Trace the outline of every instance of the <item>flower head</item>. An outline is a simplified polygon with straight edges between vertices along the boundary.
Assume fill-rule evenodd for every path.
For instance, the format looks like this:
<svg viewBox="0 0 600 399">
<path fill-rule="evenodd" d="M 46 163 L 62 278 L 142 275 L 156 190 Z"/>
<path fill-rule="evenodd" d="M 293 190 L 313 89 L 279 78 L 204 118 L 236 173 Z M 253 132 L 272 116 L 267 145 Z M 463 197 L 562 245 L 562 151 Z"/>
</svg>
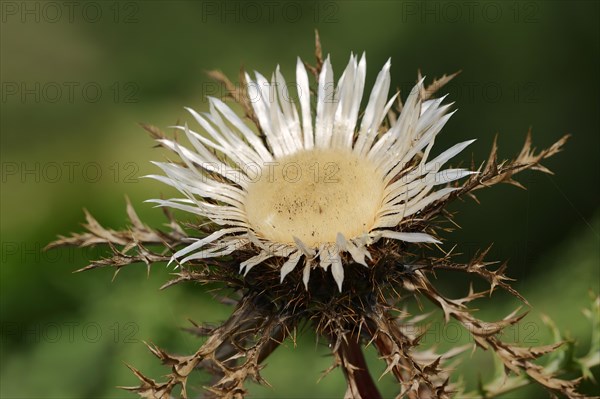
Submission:
<svg viewBox="0 0 600 399">
<path fill-rule="evenodd" d="M 110 267 L 117 272 L 128 264 L 175 261 L 182 267 L 164 287 L 186 281 L 213 283 L 232 291 L 225 295 L 236 308 L 220 327 L 194 324 L 190 331 L 208 339 L 190 356 L 172 355 L 153 345 L 149 349 L 173 371 L 160 383 L 132 368 L 141 385 L 125 388 L 144 397 L 170 398 L 179 386 L 182 398 L 187 398 L 188 377 L 199 368 L 214 375 L 206 397 L 244 398 L 247 379 L 267 383 L 261 376 L 262 362 L 283 342 L 307 325 L 329 343 L 337 366 L 342 367 L 347 383 L 346 398 L 382 398 L 362 354 L 362 345 L 372 344 L 402 388 L 398 397 L 427 397 L 476 396 L 465 392 L 458 381 L 449 381 L 455 356 L 467 348 L 461 347 L 439 354 L 420 340 L 429 316 L 398 309 L 411 297 L 428 300 L 443 311 L 444 320 L 455 319 L 481 348 L 493 350 L 504 369 L 522 373 L 520 377 L 499 378 L 478 390 L 492 396 L 534 381 L 552 393 L 575 398 L 584 397 L 576 391 L 579 380 L 559 379 L 553 363 L 543 367 L 533 360 L 546 353 L 556 351 L 560 344 L 529 348 L 499 340 L 503 329 L 518 324 L 524 315 L 516 311 L 495 323 L 476 319 L 468 303 L 489 296 L 498 287 L 524 301 L 505 274 L 506 267 L 485 260 L 486 250 L 479 252 L 467 263 L 456 262 L 451 251 L 440 256 L 411 249 L 437 243 L 433 225 L 453 217 L 444 207 L 455 198 L 473 196 L 473 191 L 500 183 L 519 185 L 512 177 L 528 168 L 550 173 L 540 162 L 560 152 L 569 136 L 565 136 L 546 149 L 534 151 L 529 134 L 521 151 L 514 159 L 498 162 L 495 141 L 487 161 L 474 172 L 464 169 L 442 169 L 447 162 L 473 141 L 461 142 L 431 158 L 434 140 L 451 115 L 442 98 L 430 99 L 432 92 L 420 78 L 403 105 L 397 94 L 388 99 L 390 84 L 390 62 L 385 63 L 368 95 L 365 91 L 366 59 L 353 56 L 336 84 L 329 59 L 323 60 L 317 34 L 317 67 L 306 66 L 318 80 L 312 96 L 306 67 L 299 59 L 296 70 L 296 101 L 290 100 L 289 87 L 278 68 L 270 81 L 257 72 L 253 81 L 247 74 L 239 89 L 219 72 L 213 72 L 255 125 L 254 129 L 221 100 L 209 97 L 209 111 L 201 114 L 189 109 L 200 130 L 179 126 L 190 142 L 187 147 L 167 137 L 156 127 L 143 125 L 163 146 L 177 153 L 182 162 L 156 163 L 166 174 L 150 176 L 181 191 L 183 198 L 150 201 L 162 206 L 190 212 L 200 217 L 202 225 L 187 224 L 189 231 L 168 212 L 169 230 L 155 230 L 141 222 L 130 203 L 126 206 L 131 226 L 120 231 L 105 228 L 86 212 L 85 233 L 60 238 L 48 247 L 68 245 L 87 246 L 105 244 L 113 253 L 80 270 Z M 472 287 L 464 298 L 446 298 L 429 277 L 439 270 L 450 270 L 481 278 L 489 284 L 488 290 L 474 292 Z M 455 75 L 445 75 L 431 84 L 438 89 Z M 477 172 L 462 182 L 446 184 Z M 362 112 L 362 99 L 369 97 Z"/>
<path fill-rule="evenodd" d="M 209 97 L 210 111 L 202 114 L 188 108 L 201 129 L 198 133 L 186 125 L 176 127 L 184 132 L 193 148 L 189 149 L 170 139 L 161 139 L 161 143 L 177 153 L 185 164 L 156 163 L 167 176 L 150 176 L 177 188 L 185 198 L 150 200 L 160 205 L 188 211 L 210 220 L 213 226 L 212 233 L 191 243 L 174 254 L 172 259 L 182 263 L 227 255 L 243 248 L 253 247 L 256 253 L 240 264 L 240 271 L 245 273 L 270 258 L 277 257 L 285 259 L 280 268 L 281 282 L 304 258 L 303 283 L 308 288 L 311 269 L 318 267 L 331 270 L 340 292 L 344 278 L 343 254 L 348 253 L 353 262 L 366 266 L 371 257 L 370 248 L 383 238 L 416 243 L 439 243 L 431 234 L 407 229 L 408 222 L 427 206 L 449 195 L 456 188 L 439 186 L 474 173 L 464 169 L 441 169 L 447 162 L 473 141 L 461 142 L 432 159 L 429 155 L 436 137 L 452 114 L 442 98 L 423 101 L 423 79 L 412 89 L 399 116 L 390 124 L 385 123 L 388 112 L 395 102 L 398 94 L 389 97 L 390 81 L 390 60 L 383 66 L 369 95 L 364 113 L 360 116 L 361 104 L 365 91 L 366 59 L 364 55 L 359 59 L 353 55 L 336 85 L 329 57 L 325 61 L 318 76 L 316 111 L 312 111 L 308 74 L 302 61 L 298 58 L 296 70 L 297 103 L 290 100 L 289 87 L 278 68 L 269 80 L 257 72 L 254 80 L 246 74 L 247 92 L 258 123 L 258 132 L 251 129 L 232 109 L 219 99 Z"/>
</svg>

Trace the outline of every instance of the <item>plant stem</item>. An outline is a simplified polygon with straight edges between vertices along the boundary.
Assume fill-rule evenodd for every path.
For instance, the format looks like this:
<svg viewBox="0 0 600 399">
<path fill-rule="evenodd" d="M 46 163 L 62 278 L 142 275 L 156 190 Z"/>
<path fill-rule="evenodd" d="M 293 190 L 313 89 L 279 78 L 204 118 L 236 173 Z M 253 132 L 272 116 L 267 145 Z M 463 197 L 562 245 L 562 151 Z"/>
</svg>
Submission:
<svg viewBox="0 0 600 399">
<path fill-rule="evenodd" d="M 355 388 L 362 399 L 383 399 L 377 388 L 369 372 L 360 343 L 356 336 L 350 336 L 347 341 L 343 340 L 340 348 L 340 352 L 343 362 L 342 366 L 349 386 Z"/>
</svg>

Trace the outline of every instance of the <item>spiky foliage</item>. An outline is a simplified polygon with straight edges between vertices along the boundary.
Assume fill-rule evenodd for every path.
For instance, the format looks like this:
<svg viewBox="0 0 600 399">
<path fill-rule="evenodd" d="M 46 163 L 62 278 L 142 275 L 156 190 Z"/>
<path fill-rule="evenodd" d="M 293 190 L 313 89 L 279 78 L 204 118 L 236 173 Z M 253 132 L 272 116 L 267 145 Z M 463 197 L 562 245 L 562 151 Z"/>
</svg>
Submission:
<svg viewBox="0 0 600 399">
<path fill-rule="evenodd" d="M 314 270 L 308 290 L 303 284 L 301 267 L 280 282 L 281 260 L 268 260 L 245 275 L 239 274 L 239 265 L 252 256 L 252 251 L 242 249 L 226 257 L 183 264 L 164 288 L 183 282 L 220 283 L 234 308 L 229 319 L 217 327 L 199 324 L 187 330 L 206 339 L 196 352 L 188 356 L 171 354 L 149 343 L 149 350 L 172 370 L 164 381 L 158 382 L 129 367 L 140 380 L 140 386 L 124 388 L 147 398 L 170 398 L 178 388 L 183 399 L 188 397 L 188 376 L 200 368 L 213 376 L 210 385 L 205 387 L 205 396 L 219 398 L 243 398 L 247 392 L 246 381 L 268 384 L 260 375 L 263 361 L 285 340 L 295 340 L 297 332 L 308 327 L 329 342 L 335 362 L 327 372 L 339 367 L 347 378 L 346 398 L 377 399 L 381 396 L 367 368 L 363 353 L 363 345 L 373 345 L 387 366 L 384 374 L 391 373 L 399 383 L 398 398 L 446 398 L 454 396 L 490 398 L 531 383 L 542 385 L 551 395 L 582 398 L 576 389 L 579 380 L 561 379 L 565 364 L 582 371 L 584 378 L 591 377 L 589 369 L 600 362 L 596 347 L 586 357 L 565 359 L 564 340 L 556 332 L 556 342 L 542 347 L 523 347 L 500 340 L 503 329 L 518 323 L 526 314 L 516 311 L 501 320 L 490 322 L 477 319 L 469 305 L 471 301 L 489 296 L 497 287 L 504 290 L 526 303 L 525 299 L 512 287 L 506 273 L 506 265 L 484 260 L 489 249 L 478 253 L 468 264 L 456 263 L 452 251 L 440 257 L 431 256 L 428 247 L 391 240 L 382 240 L 371 248 L 372 259 L 368 267 L 355 264 L 351 256 L 343 254 L 346 276 L 344 290 L 337 293 L 332 275 L 321 269 Z M 168 229 L 164 232 L 142 224 L 128 200 L 127 210 L 131 226 L 121 231 L 106 229 L 86 211 L 85 233 L 60 238 L 48 247 L 107 245 L 113 255 L 93 262 L 82 270 L 111 267 L 116 273 L 123 267 L 135 263 L 152 264 L 169 260 L 176 250 L 189 243 L 191 237 L 203 237 L 210 233 L 203 224 L 181 226 L 168 211 Z M 415 334 L 425 317 L 408 315 L 399 305 L 410 296 L 429 300 L 441 309 L 446 322 L 453 318 L 470 333 L 476 346 L 494 353 L 507 374 L 481 386 L 478 392 L 466 393 L 457 381 L 449 382 L 456 356 L 469 347 L 461 347 L 439 354 L 420 345 L 423 334 Z M 522 150 L 513 160 L 498 161 L 496 141 L 487 160 L 463 184 L 453 183 L 459 189 L 401 222 L 406 229 L 435 233 L 443 220 L 452 220 L 452 215 L 446 211 L 446 204 L 458 198 L 474 197 L 475 190 L 501 183 L 507 183 L 522 187 L 514 178 L 517 173 L 530 169 L 550 173 L 540 162 L 560 152 L 569 136 L 563 137 L 547 149 L 534 151 L 529 132 Z M 478 277 L 488 282 L 490 288 L 481 292 L 470 291 L 464 298 L 450 299 L 438 291 L 429 277 L 438 270 L 449 270 Z M 235 85 L 220 72 L 211 72 L 211 76 L 223 83 L 229 91 L 229 98 L 241 105 L 248 119 L 260 127 L 244 92 L 244 72 L 239 85 Z M 425 100 L 456 75 L 449 75 L 436 80 L 420 94 Z M 316 66 L 306 66 L 317 77 L 323 62 L 320 43 L 317 35 Z M 157 140 L 166 136 L 157 127 L 143 125 Z M 393 123 L 403 106 L 399 99 L 396 108 L 388 114 L 389 123 Z M 550 360 L 544 366 L 534 360 L 549 353 Z M 589 312 L 598 312 L 598 298 L 594 309 Z"/>
</svg>

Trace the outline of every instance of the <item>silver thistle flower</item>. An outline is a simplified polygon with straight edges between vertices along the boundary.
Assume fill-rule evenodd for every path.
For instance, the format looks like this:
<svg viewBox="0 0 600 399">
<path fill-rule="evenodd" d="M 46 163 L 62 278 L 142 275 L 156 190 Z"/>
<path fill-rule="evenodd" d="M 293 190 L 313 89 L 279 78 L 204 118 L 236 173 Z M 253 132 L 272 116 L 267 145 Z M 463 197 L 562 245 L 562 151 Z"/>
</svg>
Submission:
<svg viewBox="0 0 600 399">
<path fill-rule="evenodd" d="M 220 99 L 210 98 L 209 113 L 189 111 L 203 132 L 196 132 L 185 125 L 175 127 L 185 133 L 190 146 L 184 146 L 152 126 L 143 125 L 163 146 L 177 153 L 182 162 L 156 162 L 165 174 L 149 176 L 179 190 L 185 198 L 150 200 L 163 207 L 170 221 L 169 231 L 154 230 L 141 222 L 129 202 L 126 209 L 132 226 L 120 232 L 105 228 L 86 212 L 87 232 L 61 238 L 48 246 L 108 244 L 114 255 L 93 262 L 82 270 L 111 266 L 117 272 L 124 266 L 134 263 L 176 262 L 181 267 L 164 287 L 185 281 L 219 284 L 228 290 L 235 309 L 230 318 L 218 327 L 194 324 L 189 330 L 208 339 L 190 356 L 172 355 L 151 344 L 150 351 L 173 369 L 164 382 L 156 382 L 130 366 L 141 385 L 125 388 L 147 398 L 171 398 L 174 390 L 181 386 L 181 398 L 188 398 L 188 378 L 195 369 L 204 369 L 215 377 L 205 391 L 206 398 L 244 398 L 246 379 L 266 384 L 260 374 L 263 361 L 287 338 L 294 337 L 299 327 L 308 325 L 329 342 L 335 361 L 331 369 L 341 367 L 348 383 L 345 398 L 377 399 L 381 396 L 363 358 L 362 345 L 372 343 L 401 387 L 398 398 L 448 398 L 456 392 L 465 397 L 484 397 L 476 393 L 465 393 L 457 382 L 450 383 L 448 361 L 466 348 L 460 347 L 438 355 L 430 349 L 419 350 L 419 337 L 411 333 L 424 317 L 410 317 L 395 306 L 407 296 L 425 298 L 441 308 L 447 322 L 451 317 L 463 325 L 479 348 L 493 351 L 504 368 L 520 375 L 485 385 L 485 398 L 535 382 L 551 393 L 576 398 L 585 397 L 576 391 L 578 380 L 561 380 L 555 361 L 544 366 L 532 361 L 545 354 L 558 351 L 559 343 L 529 349 L 499 340 L 499 332 L 524 318 L 515 311 L 498 322 L 484 322 L 473 316 L 468 302 L 490 295 L 497 286 L 526 302 L 509 284 L 505 263 L 499 267 L 485 260 L 486 249 L 465 264 L 454 262 L 451 255 L 431 256 L 419 248 L 439 243 L 434 229 L 453 216 L 444 210 L 447 203 L 461 196 L 473 196 L 475 190 L 503 182 L 520 186 L 512 176 L 529 168 L 549 173 L 539 162 L 561 151 L 568 135 L 543 151 L 533 151 L 529 134 L 520 153 L 513 160 L 498 162 L 496 142 L 485 164 L 469 169 L 441 168 L 473 141 L 460 142 L 430 160 L 434 140 L 452 114 L 442 98 L 430 99 L 432 94 L 456 75 L 444 76 L 425 88 L 421 76 L 403 105 L 397 93 L 388 99 L 390 85 L 389 60 L 379 73 L 361 117 L 360 111 L 365 89 L 366 59 L 352 56 L 336 86 L 329 58 L 323 60 L 317 35 L 317 66 L 296 62 L 297 103 L 289 100 L 288 86 L 278 68 L 270 81 L 256 72 L 254 81 L 245 73 L 237 87 L 219 72 L 212 72 L 254 124 L 254 130 Z M 490 289 L 480 292 L 471 291 L 463 298 L 451 300 L 438 291 L 427 276 L 441 269 L 476 275 L 489 283 Z M 169 207 L 197 214 L 201 222 L 183 227 L 169 211 Z M 579 360 L 583 374 L 598 361 L 594 353 Z M 316 96 L 311 100 L 308 69 L 317 79 Z"/>
<path fill-rule="evenodd" d="M 185 126 L 176 126 L 189 138 L 193 151 L 170 139 L 160 139 L 161 143 L 177 153 L 185 164 L 156 163 L 167 176 L 149 176 L 177 188 L 186 198 L 150 200 L 160 205 L 188 211 L 213 222 L 214 232 L 176 252 L 172 258 L 182 263 L 227 255 L 246 246 L 253 246 L 258 253 L 240 264 L 240 271 L 247 273 L 255 266 L 274 256 L 287 259 L 280 268 L 281 282 L 304 257 L 303 282 L 308 287 L 310 272 L 314 267 L 331 270 L 340 292 L 344 278 L 341 252 L 349 252 L 354 262 L 368 267 L 369 247 L 381 239 L 386 238 L 414 243 L 439 243 L 429 234 L 406 230 L 402 223 L 429 205 L 446 197 L 458 188 L 448 187 L 435 191 L 434 187 L 475 173 L 464 169 L 439 169 L 474 140 L 461 142 L 431 160 L 429 155 L 436 137 L 452 114 L 442 98 L 422 101 L 423 78 L 412 90 L 400 115 L 390 127 L 385 126 L 384 121 L 398 94 L 388 98 L 390 83 L 390 60 L 382 68 L 372 89 L 363 116 L 358 116 L 365 87 L 366 61 L 364 53 L 360 60 L 352 55 L 336 86 L 329 57 L 325 60 L 318 78 L 316 112 L 313 117 L 308 75 L 303 62 L 298 58 L 296 72 L 299 109 L 289 98 L 289 87 L 278 68 L 269 81 L 258 72 L 254 81 L 246 74 L 250 101 L 264 139 L 251 129 L 221 99 L 209 98 L 210 112 L 202 114 L 187 108 L 204 132 L 198 133 Z"/>
</svg>

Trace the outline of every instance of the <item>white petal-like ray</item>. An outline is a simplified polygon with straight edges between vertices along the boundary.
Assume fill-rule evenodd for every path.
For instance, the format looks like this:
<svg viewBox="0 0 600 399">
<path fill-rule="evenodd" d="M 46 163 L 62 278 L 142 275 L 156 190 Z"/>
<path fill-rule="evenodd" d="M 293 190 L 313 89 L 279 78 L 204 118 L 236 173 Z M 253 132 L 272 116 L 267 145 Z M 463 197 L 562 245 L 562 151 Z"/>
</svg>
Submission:
<svg viewBox="0 0 600 399">
<path fill-rule="evenodd" d="M 468 146 L 476 140 L 469 140 L 457 144 L 450 148 L 445 151 L 437 157 L 430 161 L 429 161 L 427 165 L 431 166 L 431 165 L 435 166 L 438 170 L 450 159 L 456 155 L 461 152 Z"/>
<path fill-rule="evenodd" d="M 429 235 L 424 233 L 412 232 L 400 232 L 388 230 L 384 230 L 378 231 L 375 234 L 382 237 L 414 243 L 441 243 L 440 241 Z"/>
<path fill-rule="evenodd" d="M 335 246 L 329 246 L 328 254 L 331 258 L 332 274 L 340 292 L 342 291 L 342 286 L 344 279 L 344 269 L 342 263 L 341 257 L 339 252 Z"/>
<path fill-rule="evenodd" d="M 222 113 L 233 126 L 237 128 L 244 138 L 251 144 L 253 148 L 261 158 L 264 161 L 272 161 L 272 155 L 264 145 L 258 136 L 224 103 L 218 99 L 214 99 L 213 102 L 217 110 Z"/>
<path fill-rule="evenodd" d="M 310 272 L 312 268 L 312 263 L 311 259 L 307 258 L 305 258 L 305 265 L 303 269 L 303 278 L 302 276 L 303 283 L 306 289 L 308 290 L 308 285 L 310 277 Z"/>
<path fill-rule="evenodd" d="M 432 203 L 445 197 L 457 189 L 453 187 L 449 187 L 437 191 L 426 197 L 417 201 L 413 201 L 397 205 L 389 206 L 384 207 L 376 221 L 373 228 L 389 228 L 397 226 L 401 223 L 403 219 L 416 213 Z"/>
<path fill-rule="evenodd" d="M 218 174 L 227 179 L 241 186 L 245 185 L 249 179 L 241 177 L 244 172 L 235 169 L 219 160 L 200 143 L 196 143 L 197 147 L 195 148 L 203 148 L 209 155 L 204 156 L 203 154 L 193 152 L 171 140 L 160 139 L 158 141 L 166 147 L 177 153 L 181 158 L 187 162 L 192 162 L 194 166 L 203 170 L 202 180 L 212 179 L 206 174 L 214 173 Z"/>
<path fill-rule="evenodd" d="M 308 77 L 306 70 L 303 63 L 300 58 L 297 59 L 296 76 L 298 86 L 297 89 L 297 94 L 301 105 L 303 137 L 304 149 L 311 149 L 314 145 L 313 125 L 310 104 L 310 91 Z"/>
<path fill-rule="evenodd" d="M 246 230 L 242 228 L 231 228 L 229 229 L 224 229 L 218 230 L 206 237 L 198 240 L 192 244 L 178 251 L 173 254 L 169 263 L 194 251 L 198 250 L 206 245 L 215 241 L 227 234 L 242 232 Z"/>
<path fill-rule="evenodd" d="M 365 266 L 368 266 L 366 262 L 365 258 L 369 256 L 368 251 L 362 246 L 358 246 L 350 240 L 347 240 L 342 233 L 338 233 L 337 237 L 336 242 L 340 251 L 346 252 L 350 253 L 354 261 Z"/>
<path fill-rule="evenodd" d="M 385 105 L 387 98 L 391 80 L 390 75 L 391 60 L 388 60 L 378 75 L 374 86 L 371 92 L 369 100 L 361 124 L 357 137 L 357 141 L 353 150 L 365 156 L 367 151 L 368 152 L 377 134 L 382 121 L 385 116 Z"/>
<path fill-rule="evenodd" d="M 287 274 L 288 274 L 295 268 L 299 261 L 302 255 L 300 251 L 296 251 L 289 256 L 289 259 L 285 262 L 281 268 L 280 273 L 280 281 L 282 282 Z"/>
<path fill-rule="evenodd" d="M 289 90 L 290 88 L 280 72 L 279 66 L 278 65 L 275 74 L 275 80 L 274 84 L 277 90 L 278 102 L 286 125 L 295 144 L 297 149 L 300 149 L 304 147 L 302 131 L 297 110 L 294 104 L 292 104 Z"/>
<path fill-rule="evenodd" d="M 331 146 L 334 148 L 344 148 L 351 149 L 355 129 L 357 121 L 360 103 L 363 95 L 366 71 L 366 64 L 364 53 L 359 63 L 356 62 L 356 58 L 352 56 L 345 71 L 339 81 L 336 96 L 336 108 L 334 119 L 334 128 Z"/>
<path fill-rule="evenodd" d="M 208 250 L 202 250 L 194 253 L 182 259 L 179 263 L 183 264 L 192 260 L 199 260 L 217 257 L 227 256 L 238 250 L 242 248 L 247 244 L 247 240 L 240 239 L 238 240 L 225 240 L 215 243 L 215 247 Z"/>
<path fill-rule="evenodd" d="M 411 91 L 400 115 L 394 126 L 379 139 L 368 152 L 368 157 L 375 161 L 383 159 L 391 155 L 396 157 L 404 153 L 406 148 L 413 145 L 413 140 L 417 135 L 416 129 L 417 121 L 420 115 L 420 105 L 421 107 L 420 94 L 423 80 L 421 80 Z"/>
<path fill-rule="evenodd" d="M 244 271 L 244 276 L 255 266 L 272 257 L 273 257 L 273 254 L 267 251 L 262 250 L 259 254 L 255 256 L 248 259 L 240 264 L 240 273 Z"/>
<path fill-rule="evenodd" d="M 297 237 L 293 237 L 295 243 L 298 248 L 305 256 L 313 258 L 316 254 L 316 251 L 313 249 L 308 247 Z"/>
<path fill-rule="evenodd" d="M 335 105 L 335 92 L 332 67 L 328 56 L 323 65 L 319 76 L 318 89 L 318 93 L 315 128 L 315 146 L 318 148 L 329 148 L 333 131 L 333 121 Z"/>
</svg>

